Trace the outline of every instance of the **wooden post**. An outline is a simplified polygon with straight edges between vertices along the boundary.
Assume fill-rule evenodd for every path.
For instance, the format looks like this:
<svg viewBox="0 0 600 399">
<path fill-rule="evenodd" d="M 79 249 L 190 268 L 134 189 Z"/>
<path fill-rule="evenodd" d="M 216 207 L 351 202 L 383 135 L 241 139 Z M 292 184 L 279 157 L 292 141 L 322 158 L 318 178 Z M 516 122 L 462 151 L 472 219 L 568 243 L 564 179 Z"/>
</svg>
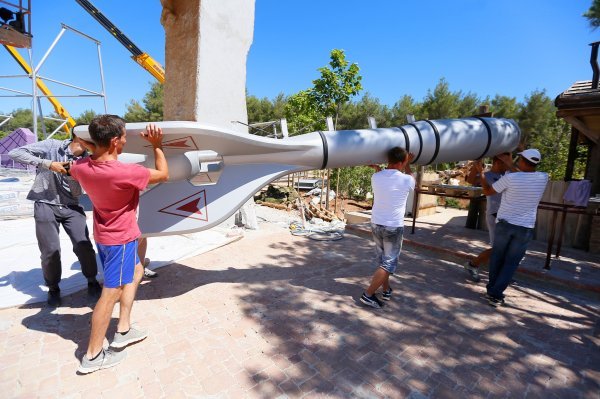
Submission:
<svg viewBox="0 0 600 399">
<path fill-rule="evenodd" d="M 418 169 L 416 182 L 415 187 L 413 205 L 413 215 L 412 229 L 411 234 L 414 234 L 415 228 L 416 218 L 419 211 L 420 196 L 418 192 L 421 188 L 424 169 L 421 165 Z"/>
<path fill-rule="evenodd" d="M 328 212 L 329 210 L 329 202 L 330 182 L 330 169 L 327 169 L 326 176 L 327 183 L 326 192 L 326 197 L 325 199 L 326 205 L 325 207 Z M 335 130 L 335 126 L 331 117 L 327 117 L 327 122 L 328 130 L 331 131 Z M 323 187 L 321 191 L 322 192 L 324 187 Z M 336 120 L 337 122 L 337 118 L 336 116 Z"/>
<path fill-rule="evenodd" d="M 575 159 L 577 154 L 577 147 L 579 132 L 576 128 L 572 126 L 571 130 L 571 134 L 569 146 L 567 163 L 566 168 L 564 180 L 568 181 L 572 180 L 574 168 Z"/>
<path fill-rule="evenodd" d="M 334 212 L 338 213 L 337 212 L 337 206 L 338 196 L 340 195 L 339 191 L 340 181 L 340 168 L 337 168 L 336 171 L 337 171 L 336 188 L 336 194 L 334 206 Z"/>
<path fill-rule="evenodd" d="M 322 209 L 322 204 L 324 189 L 323 185 L 321 185 L 321 188 L 319 196 L 319 209 Z M 319 176 L 324 182 L 325 174 L 325 170 L 321 171 L 319 171 Z"/>
</svg>

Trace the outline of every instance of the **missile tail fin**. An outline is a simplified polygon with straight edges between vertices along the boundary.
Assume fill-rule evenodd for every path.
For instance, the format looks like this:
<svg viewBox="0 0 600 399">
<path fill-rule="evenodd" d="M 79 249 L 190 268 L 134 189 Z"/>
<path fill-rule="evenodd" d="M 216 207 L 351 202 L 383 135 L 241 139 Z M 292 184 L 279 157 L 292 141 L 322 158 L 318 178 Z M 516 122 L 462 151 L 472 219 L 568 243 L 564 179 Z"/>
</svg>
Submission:
<svg viewBox="0 0 600 399">
<path fill-rule="evenodd" d="M 259 190 L 267 184 L 280 177 L 299 170 L 298 166 L 277 164 L 246 164 L 225 166 L 217 184 L 208 185 L 193 185 L 187 180 L 170 183 L 159 184 L 143 194 L 140 199 L 139 224 L 143 234 L 147 236 L 158 236 L 176 234 L 183 234 L 208 229 L 221 223 L 236 212 L 241 206 Z"/>
</svg>

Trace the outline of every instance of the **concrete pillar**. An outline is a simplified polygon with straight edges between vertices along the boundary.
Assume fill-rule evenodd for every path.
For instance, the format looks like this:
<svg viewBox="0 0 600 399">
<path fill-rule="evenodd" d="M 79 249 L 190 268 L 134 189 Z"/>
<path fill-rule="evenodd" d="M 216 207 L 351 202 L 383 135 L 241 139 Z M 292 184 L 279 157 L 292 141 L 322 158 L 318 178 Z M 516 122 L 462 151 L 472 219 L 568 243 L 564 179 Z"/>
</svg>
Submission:
<svg viewBox="0 0 600 399">
<path fill-rule="evenodd" d="M 255 0 L 160 0 L 163 7 L 161 22 L 165 29 L 166 37 L 166 80 L 164 90 L 164 120 L 182 120 L 197 121 L 243 132 L 248 132 L 246 126 L 231 121 L 247 122 L 246 95 L 246 64 L 247 56 L 253 37 Z"/>
</svg>

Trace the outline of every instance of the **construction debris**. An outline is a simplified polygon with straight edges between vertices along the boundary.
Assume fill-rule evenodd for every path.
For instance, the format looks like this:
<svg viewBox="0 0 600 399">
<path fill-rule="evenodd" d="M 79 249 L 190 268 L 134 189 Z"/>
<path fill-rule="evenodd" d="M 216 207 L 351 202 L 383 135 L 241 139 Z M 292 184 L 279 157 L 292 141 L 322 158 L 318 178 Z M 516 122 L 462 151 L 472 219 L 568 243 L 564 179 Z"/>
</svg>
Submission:
<svg viewBox="0 0 600 399">
<path fill-rule="evenodd" d="M 266 191 L 260 193 L 254 198 L 257 204 L 277 209 L 289 211 L 293 209 L 301 210 L 304 214 L 304 217 L 308 220 L 316 218 L 329 222 L 341 220 L 334 213 L 318 205 L 318 201 L 315 203 L 309 194 L 305 198 L 301 198 L 297 191 L 294 188 L 269 185 Z M 314 194 L 319 194 L 315 190 Z"/>
</svg>

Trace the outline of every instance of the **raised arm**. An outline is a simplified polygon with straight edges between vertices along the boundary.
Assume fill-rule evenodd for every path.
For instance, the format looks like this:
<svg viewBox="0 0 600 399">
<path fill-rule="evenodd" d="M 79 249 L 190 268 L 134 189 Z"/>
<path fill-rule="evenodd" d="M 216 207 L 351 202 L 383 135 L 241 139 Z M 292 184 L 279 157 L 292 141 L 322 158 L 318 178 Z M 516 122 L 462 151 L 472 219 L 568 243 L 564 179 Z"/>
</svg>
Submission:
<svg viewBox="0 0 600 399">
<path fill-rule="evenodd" d="M 472 185 L 473 186 L 481 186 L 481 172 L 476 168 L 476 164 L 482 164 L 481 160 L 475 160 L 470 163 L 466 178 L 465 177 L 466 182 Z"/>
<path fill-rule="evenodd" d="M 64 167 L 65 163 L 52 160 L 48 158 L 52 150 L 53 141 L 49 140 L 44 140 L 11 150 L 8 154 L 10 158 L 19 163 L 31 165 L 66 175 L 67 171 Z"/>
<path fill-rule="evenodd" d="M 513 172 L 517 172 L 521 170 L 513 163 L 513 161 L 512 157 L 510 153 L 503 153 L 496 156 L 506 165 L 508 171 Z"/>
<path fill-rule="evenodd" d="M 498 193 L 493 189 L 493 188 L 487 181 L 483 172 L 483 165 L 480 163 L 476 163 L 474 166 L 479 174 L 482 188 L 483 194 L 487 196 L 493 195 Z"/>
<path fill-rule="evenodd" d="M 160 183 L 168 180 L 169 177 L 168 166 L 162 147 L 162 142 L 163 136 L 162 129 L 153 124 L 148 124 L 145 131 L 140 133 L 141 137 L 147 141 L 153 146 L 155 161 L 155 169 L 148 168 L 150 172 L 149 184 Z"/>
<path fill-rule="evenodd" d="M 412 153 L 408 153 L 407 157 L 407 161 L 404 168 L 404 173 L 412 176 L 412 172 L 411 167 L 410 165 L 414 158 L 414 154 Z"/>
</svg>

